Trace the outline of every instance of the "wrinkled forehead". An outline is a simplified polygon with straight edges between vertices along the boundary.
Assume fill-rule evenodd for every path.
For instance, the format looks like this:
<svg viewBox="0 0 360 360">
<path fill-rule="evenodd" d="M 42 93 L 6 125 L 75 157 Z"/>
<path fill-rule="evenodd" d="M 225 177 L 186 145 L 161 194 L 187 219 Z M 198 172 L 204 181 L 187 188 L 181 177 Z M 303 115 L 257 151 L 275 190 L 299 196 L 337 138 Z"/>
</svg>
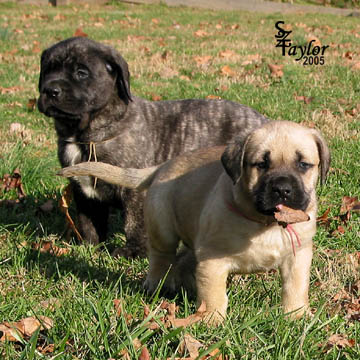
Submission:
<svg viewBox="0 0 360 360">
<path fill-rule="evenodd" d="M 253 159 L 262 159 L 265 153 L 270 154 L 270 159 L 274 161 L 279 160 L 283 160 L 289 163 L 295 160 L 304 161 L 310 161 L 315 163 L 319 163 L 319 155 L 314 135 L 307 128 L 297 125 L 288 125 L 287 123 L 281 124 L 277 123 L 272 126 L 266 126 L 257 130 L 251 135 L 247 148 L 247 157 Z"/>
<path fill-rule="evenodd" d="M 43 59 L 44 64 L 53 63 L 77 62 L 81 63 L 83 62 L 87 62 L 93 58 L 98 57 L 100 52 L 98 47 L 96 47 L 92 44 L 85 44 L 78 42 L 71 43 L 61 43 L 49 48 L 46 52 L 46 54 Z"/>
</svg>

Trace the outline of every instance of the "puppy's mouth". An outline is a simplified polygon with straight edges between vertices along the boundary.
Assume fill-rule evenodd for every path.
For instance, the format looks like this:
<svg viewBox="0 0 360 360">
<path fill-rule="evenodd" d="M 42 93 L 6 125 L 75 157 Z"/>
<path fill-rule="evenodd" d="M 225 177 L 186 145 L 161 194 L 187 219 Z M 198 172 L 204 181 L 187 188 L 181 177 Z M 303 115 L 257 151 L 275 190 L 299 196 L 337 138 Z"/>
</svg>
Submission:
<svg viewBox="0 0 360 360">
<path fill-rule="evenodd" d="M 44 100 L 40 97 L 37 102 L 38 107 L 39 111 L 49 117 L 57 118 L 60 119 L 77 120 L 81 118 L 81 114 L 78 114 L 62 110 L 57 107 L 53 105 L 46 105 L 44 104 Z"/>
<path fill-rule="evenodd" d="M 274 216 L 274 214 L 278 212 L 280 207 L 284 206 L 292 209 L 297 210 L 305 211 L 307 209 L 309 202 L 309 198 L 305 197 L 300 201 L 280 201 L 276 202 L 270 206 L 266 206 L 266 204 L 258 199 L 259 200 L 255 202 L 255 207 L 258 212 L 264 215 L 270 216 Z"/>
<path fill-rule="evenodd" d="M 72 120 L 80 119 L 81 117 L 81 115 L 79 114 L 75 114 L 67 112 L 64 111 L 53 106 L 49 106 L 44 112 L 45 115 L 50 117 L 67 119 Z"/>
</svg>

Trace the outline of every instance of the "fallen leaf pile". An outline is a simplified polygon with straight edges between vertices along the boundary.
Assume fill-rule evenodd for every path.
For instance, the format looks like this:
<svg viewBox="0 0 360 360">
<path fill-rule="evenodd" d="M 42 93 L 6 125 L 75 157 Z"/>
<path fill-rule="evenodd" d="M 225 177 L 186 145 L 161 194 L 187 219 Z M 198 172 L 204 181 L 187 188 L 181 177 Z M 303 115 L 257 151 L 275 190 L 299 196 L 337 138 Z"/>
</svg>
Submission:
<svg viewBox="0 0 360 360">
<path fill-rule="evenodd" d="M 176 328 L 181 327 L 187 327 L 192 325 L 197 322 L 201 321 L 204 317 L 206 313 L 206 304 L 202 303 L 197 310 L 197 312 L 185 318 L 176 318 L 176 314 L 177 308 L 175 303 L 170 303 L 166 301 L 163 301 L 159 308 L 165 311 L 165 315 L 159 319 L 154 318 L 149 321 L 148 326 L 151 330 L 159 329 L 161 323 L 165 328 L 172 327 Z M 144 312 L 144 319 L 150 314 L 149 308 L 145 305 Z"/>
<path fill-rule="evenodd" d="M 38 318 L 32 317 L 25 318 L 17 322 L 4 322 L 0 324 L 0 335 L 1 333 L 0 342 L 10 341 L 14 342 L 19 340 L 19 338 L 28 339 L 40 328 L 41 331 L 49 329 L 53 327 L 53 320 L 47 317 L 43 316 L 39 316 Z"/>
<path fill-rule="evenodd" d="M 327 353 L 331 351 L 331 349 L 335 347 L 339 349 L 343 349 L 347 347 L 354 347 L 355 343 L 355 339 L 348 339 L 347 335 L 345 334 L 334 334 L 330 336 L 325 345 L 321 344 L 319 344 L 320 347 L 324 347 L 323 352 Z"/>
<path fill-rule="evenodd" d="M 274 213 L 274 216 L 280 225 L 287 226 L 285 225 L 289 224 L 297 223 L 307 221 L 311 218 L 304 211 L 300 210 L 296 210 L 283 205 L 278 205 L 277 207 L 276 205 L 277 212 Z"/>
<path fill-rule="evenodd" d="M 24 198 L 25 198 L 26 195 L 24 189 L 21 179 L 21 174 L 19 169 L 18 168 L 14 170 L 12 174 L 4 174 L 0 184 L 0 194 L 1 192 L 5 193 L 12 190 L 15 190 L 17 194 L 17 200 L 14 200 L 17 202 Z"/>
<path fill-rule="evenodd" d="M 38 250 L 42 253 L 48 253 L 57 257 L 67 254 L 70 252 L 70 248 L 63 248 L 56 245 L 55 245 L 54 241 L 42 241 L 39 243 L 34 243 L 32 244 L 32 248 Z"/>
<path fill-rule="evenodd" d="M 148 305 L 144 305 L 144 311 L 143 320 L 149 320 L 146 324 L 147 328 L 154 331 L 160 330 L 162 328 L 177 328 L 181 327 L 186 328 L 202 320 L 206 313 L 206 307 L 205 302 L 201 304 L 195 313 L 185 318 L 176 318 L 176 312 L 179 310 L 175 303 L 170 303 L 165 300 L 163 300 L 159 306 L 151 312 Z M 225 360 L 228 358 L 222 356 L 219 349 L 215 349 L 205 356 L 199 357 L 199 349 L 205 348 L 205 344 L 203 344 L 187 333 L 184 333 L 184 337 L 178 347 L 178 352 L 181 357 L 170 358 L 173 359 L 180 360 L 195 360 L 193 359 L 206 360 L 210 359 L 219 360 Z M 136 337 L 133 341 L 134 348 L 141 351 L 138 360 L 144 360 L 151 359 L 149 351 L 145 345 L 143 345 Z M 113 302 L 115 311 L 117 316 L 123 315 L 127 323 L 133 319 L 131 315 L 126 314 L 123 309 L 123 301 L 116 298 Z M 123 359 L 130 360 L 131 358 L 128 352 L 125 349 L 120 352 Z"/>
<path fill-rule="evenodd" d="M 329 218 L 330 207 L 320 216 L 317 219 L 318 223 L 326 227 L 329 231 L 332 236 L 338 236 L 346 232 L 346 227 L 351 219 L 354 212 L 360 212 L 360 202 L 358 197 L 343 196 L 342 203 L 338 215 Z"/>
<path fill-rule="evenodd" d="M 342 289 L 333 296 L 332 302 L 339 306 L 339 308 L 343 310 L 346 319 L 350 321 L 360 321 L 360 279 L 348 287 L 344 289 Z M 359 259 L 358 260 L 358 266 L 360 262 L 360 251 L 358 254 Z"/>
</svg>

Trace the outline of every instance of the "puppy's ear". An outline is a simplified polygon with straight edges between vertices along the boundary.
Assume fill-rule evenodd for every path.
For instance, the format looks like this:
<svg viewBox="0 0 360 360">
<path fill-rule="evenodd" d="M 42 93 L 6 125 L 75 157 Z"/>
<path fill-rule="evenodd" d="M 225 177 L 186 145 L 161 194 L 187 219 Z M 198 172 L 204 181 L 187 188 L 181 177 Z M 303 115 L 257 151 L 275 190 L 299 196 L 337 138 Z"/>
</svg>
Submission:
<svg viewBox="0 0 360 360">
<path fill-rule="evenodd" d="M 116 83 L 119 97 L 127 104 L 132 101 L 131 97 L 130 86 L 130 74 L 128 68 L 128 64 L 123 58 L 116 50 L 112 48 L 108 48 L 108 52 L 106 58 L 108 65 L 107 67 L 109 72 L 115 72 L 116 76 Z"/>
<path fill-rule="evenodd" d="M 41 91 L 43 79 L 43 74 L 45 66 L 44 64 L 47 57 L 47 50 L 44 50 L 42 53 L 41 57 L 40 66 L 40 71 L 38 87 L 40 93 Z"/>
<path fill-rule="evenodd" d="M 323 185 L 325 182 L 326 177 L 330 167 L 331 157 L 329 149 L 324 139 L 317 130 L 312 130 L 313 135 L 318 149 L 319 159 L 320 157 L 320 183 Z"/>
<path fill-rule="evenodd" d="M 226 172 L 232 180 L 234 185 L 240 180 L 242 173 L 244 162 L 244 158 L 246 147 L 250 137 L 250 134 L 245 138 L 241 139 L 237 139 L 232 143 L 227 146 L 224 152 L 221 157 L 221 161 L 224 168 Z"/>
</svg>

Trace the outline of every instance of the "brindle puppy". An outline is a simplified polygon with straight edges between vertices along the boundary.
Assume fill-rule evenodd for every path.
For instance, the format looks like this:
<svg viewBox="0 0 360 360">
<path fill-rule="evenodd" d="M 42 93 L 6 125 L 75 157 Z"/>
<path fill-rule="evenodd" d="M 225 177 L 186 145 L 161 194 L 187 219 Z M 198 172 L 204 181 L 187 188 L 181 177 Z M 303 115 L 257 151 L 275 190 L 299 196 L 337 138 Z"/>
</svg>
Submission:
<svg viewBox="0 0 360 360">
<path fill-rule="evenodd" d="M 243 105 L 225 100 L 185 100 L 152 102 L 133 96 L 130 91 L 130 83 L 128 65 L 118 52 L 112 48 L 83 37 L 76 37 L 59 42 L 43 52 L 41 60 L 38 107 L 41 112 L 55 120 L 55 127 L 58 137 L 58 156 L 62 167 L 73 165 L 85 161 L 100 161 L 122 167 L 142 168 L 158 164 L 179 154 L 202 147 L 225 144 L 238 132 L 245 134 L 269 120 L 257 112 Z M 79 177 L 72 180 L 74 195 L 78 212 L 79 230 L 87 242 L 96 244 L 106 239 L 109 205 L 120 206 L 123 211 L 127 243 L 133 256 L 144 249 L 144 230 L 142 210 L 143 196 L 130 190 L 107 184 L 100 180 L 95 183 L 92 177 Z"/>
</svg>

